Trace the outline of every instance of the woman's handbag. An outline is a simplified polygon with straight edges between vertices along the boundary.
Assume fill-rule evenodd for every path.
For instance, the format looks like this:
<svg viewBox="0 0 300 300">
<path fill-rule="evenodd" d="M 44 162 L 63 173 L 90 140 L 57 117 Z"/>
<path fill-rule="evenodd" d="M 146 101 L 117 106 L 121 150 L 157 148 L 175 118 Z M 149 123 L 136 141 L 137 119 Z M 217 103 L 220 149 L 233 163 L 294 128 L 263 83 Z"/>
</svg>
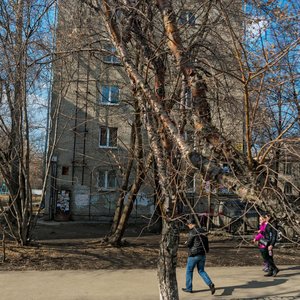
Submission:
<svg viewBox="0 0 300 300">
<path fill-rule="evenodd" d="M 268 246 L 269 242 L 270 241 L 264 238 L 262 238 L 259 240 L 259 244 L 263 245 L 264 246 Z"/>
</svg>

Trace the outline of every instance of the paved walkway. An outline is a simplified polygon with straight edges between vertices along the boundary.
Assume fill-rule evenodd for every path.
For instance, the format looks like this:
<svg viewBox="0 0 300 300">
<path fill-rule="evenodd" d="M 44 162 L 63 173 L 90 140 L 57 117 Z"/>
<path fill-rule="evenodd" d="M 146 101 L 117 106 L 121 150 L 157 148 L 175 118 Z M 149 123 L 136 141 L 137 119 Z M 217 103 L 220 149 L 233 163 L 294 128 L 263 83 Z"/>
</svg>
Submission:
<svg viewBox="0 0 300 300">
<path fill-rule="evenodd" d="M 0 272 L 0 299 L 7 300 L 154 300 L 159 299 L 157 278 L 155 270 L 98 270 L 96 271 L 21 271 Z M 215 295 L 211 297 L 210 292 L 195 272 L 194 279 L 194 287 L 195 293 L 191 294 L 187 294 L 181 291 L 185 281 L 185 269 L 177 269 L 177 278 L 180 291 L 180 300 L 210 299 L 300 299 L 300 266 L 281 266 L 278 276 L 275 278 L 264 277 L 260 267 L 213 267 L 207 268 L 207 271 L 214 282 L 217 289 Z"/>
</svg>

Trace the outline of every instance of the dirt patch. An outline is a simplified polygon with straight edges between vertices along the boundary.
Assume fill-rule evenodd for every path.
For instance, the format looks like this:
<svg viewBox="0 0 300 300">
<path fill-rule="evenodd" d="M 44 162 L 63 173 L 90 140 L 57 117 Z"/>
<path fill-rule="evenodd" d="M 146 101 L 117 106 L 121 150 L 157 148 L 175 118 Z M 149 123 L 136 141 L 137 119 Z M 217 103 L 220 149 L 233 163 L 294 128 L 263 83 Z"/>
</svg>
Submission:
<svg viewBox="0 0 300 300">
<path fill-rule="evenodd" d="M 32 245 L 27 247 L 20 247 L 10 241 L 6 243 L 6 261 L 1 264 L 1 270 L 61 270 L 70 269 L 74 270 L 81 269 L 123 269 L 146 268 L 156 268 L 159 249 L 160 236 L 143 232 L 129 227 L 125 236 L 127 246 L 119 248 L 104 246 L 101 243 L 101 238 L 109 231 L 109 226 L 104 226 L 100 224 L 87 223 L 83 224 L 73 222 L 63 223 L 52 223 L 38 224 L 34 234 L 34 240 Z M 210 251 L 207 257 L 207 266 L 243 266 L 262 265 L 262 260 L 259 252 L 256 246 L 251 243 L 251 236 L 245 237 L 234 237 L 225 233 L 213 232 L 209 235 L 210 243 Z M 283 245 L 278 246 L 275 252 L 275 260 L 278 265 L 300 265 L 300 250 L 299 246 Z M 182 232 L 180 239 L 180 244 L 178 254 L 178 267 L 185 267 L 187 255 L 187 250 L 183 243 L 186 239 L 186 233 Z"/>
</svg>

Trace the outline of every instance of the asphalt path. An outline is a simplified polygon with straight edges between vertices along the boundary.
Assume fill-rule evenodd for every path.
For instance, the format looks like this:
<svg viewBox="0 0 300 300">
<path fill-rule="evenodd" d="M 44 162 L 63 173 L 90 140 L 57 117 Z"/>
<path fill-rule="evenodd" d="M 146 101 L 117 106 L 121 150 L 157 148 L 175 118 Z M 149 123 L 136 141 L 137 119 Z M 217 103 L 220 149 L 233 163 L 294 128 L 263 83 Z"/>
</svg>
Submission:
<svg viewBox="0 0 300 300">
<path fill-rule="evenodd" d="M 0 299 L 5 300 L 154 300 L 159 299 L 158 286 L 158 282 L 156 270 L 149 270 L 138 269 L 134 270 L 96 270 L 92 271 L 88 270 L 45 271 L 0 271 L 0 282 L 1 286 Z M 216 286 L 216 291 L 214 296 L 211 295 L 209 290 L 197 273 L 194 273 L 194 294 L 185 293 L 180 289 L 184 286 L 185 280 L 185 269 L 177 269 L 177 278 L 180 298 L 181 300 L 216 299 L 288 299 L 300 299 L 300 266 L 280 266 L 280 271 L 277 277 L 265 277 L 260 267 L 256 266 L 254 267 L 211 267 L 206 269 Z"/>
</svg>

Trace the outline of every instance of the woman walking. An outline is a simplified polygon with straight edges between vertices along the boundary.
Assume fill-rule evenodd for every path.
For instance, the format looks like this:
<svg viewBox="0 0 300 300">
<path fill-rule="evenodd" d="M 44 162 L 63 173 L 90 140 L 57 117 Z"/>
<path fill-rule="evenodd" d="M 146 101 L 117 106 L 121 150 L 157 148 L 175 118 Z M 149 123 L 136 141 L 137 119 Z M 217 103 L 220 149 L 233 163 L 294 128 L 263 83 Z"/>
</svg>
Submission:
<svg viewBox="0 0 300 300">
<path fill-rule="evenodd" d="M 258 231 L 253 240 L 254 243 L 256 243 L 257 241 L 259 249 L 264 262 L 263 271 L 268 272 L 269 268 L 267 260 L 267 254 L 266 256 L 267 250 L 266 252 L 267 245 L 260 242 L 261 241 L 264 239 L 264 234 L 266 226 L 267 225 L 264 216 L 260 215 L 259 220 L 260 226 Z"/>
</svg>

